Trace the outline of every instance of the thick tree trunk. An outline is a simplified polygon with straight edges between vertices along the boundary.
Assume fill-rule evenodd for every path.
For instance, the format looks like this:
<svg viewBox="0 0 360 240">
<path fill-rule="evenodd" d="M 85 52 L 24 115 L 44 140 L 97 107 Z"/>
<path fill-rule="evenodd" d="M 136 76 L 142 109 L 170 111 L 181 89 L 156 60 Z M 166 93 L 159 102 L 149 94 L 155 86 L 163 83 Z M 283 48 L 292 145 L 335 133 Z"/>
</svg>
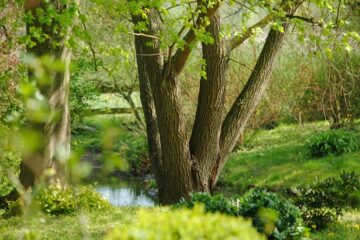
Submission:
<svg viewBox="0 0 360 240">
<path fill-rule="evenodd" d="M 177 78 L 167 77 L 164 80 L 158 83 L 153 90 L 156 109 L 158 118 L 158 122 L 161 144 L 163 164 L 164 180 L 164 189 L 160 198 L 163 203 L 171 203 L 178 200 L 183 197 L 187 197 L 189 193 L 193 191 L 191 170 L 191 161 L 189 148 L 185 128 L 185 118 L 181 107 L 180 92 L 177 82 Z"/>
<path fill-rule="evenodd" d="M 225 53 L 223 41 L 220 37 L 221 24 L 219 14 L 217 11 L 211 19 L 210 25 L 206 30 L 210 33 L 214 40 L 213 44 L 202 44 L 203 54 L 203 58 L 206 62 L 206 80 L 202 77 L 200 81 L 200 86 L 197 110 L 194 124 L 190 141 L 190 148 L 193 161 L 193 171 L 197 176 L 194 180 L 195 190 L 207 192 L 211 192 L 214 185 L 214 175 L 217 171 L 219 160 L 219 150 L 220 152 L 219 142 L 223 118 L 224 108 L 225 88 L 226 74 L 228 66 L 228 59 Z"/>
<path fill-rule="evenodd" d="M 146 116 L 148 128 L 149 148 L 156 148 L 156 156 L 153 156 L 152 163 L 154 163 L 155 173 L 159 189 L 159 199 L 164 204 L 176 201 L 192 192 L 192 183 L 190 153 L 185 128 L 185 119 L 181 105 L 180 92 L 176 75 L 171 68 L 167 71 L 162 70 L 166 68 L 160 51 L 158 41 L 137 34 L 135 38 L 142 103 L 144 107 L 144 113 Z M 150 21 L 146 35 L 156 36 L 162 24 L 159 12 L 152 8 L 147 14 Z M 133 16 L 134 24 L 144 20 L 139 16 Z M 156 116 L 152 107 L 155 106 L 156 112 Z M 151 95 L 149 91 L 149 84 L 151 89 Z M 154 104 L 152 106 L 152 98 Z"/>
<path fill-rule="evenodd" d="M 34 21 L 27 25 L 27 29 L 34 27 L 41 28 L 43 32 L 48 34 L 50 38 L 43 42 L 36 39 L 31 39 L 37 44 L 33 48 L 28 48 L 28 52 L 39 58 L 46 55 L 53 56 L 56 60 L 60 60 L 64 65 L 64 71 L 60 72 L 50 73 L 51 85 L 39 85 L 40 92 L 48 99 L 48 106 L 50 118 L 47 122 L 35 122 L 29 118 L 28 128 L 33 131 L 37 131 L 43 142 L 39 143 L 40 147 L 33 152 L 23 157 L 20 172 L 20 181 L 25 188 L 33 186 L 37 181 L 44 180 L 57 183 L 64 186 L 66 174 L 65 167 L 65 162 L 69 155 L 70 151 L 70 124 L 69 101 L 70 74 L 69 70 L 71 57 L 71 52 L 64 44 L 65 39 L 53 34 L 52 26 L 43 25 L 37 18 L 35 9 L 44 7 L 42 1 L 29 1 L 25 2 L 26 11 L 31 11 L 34 17 Z M 65 5 L 61 4 L 54 0 L 51 4 L 57 7 L 57 11 L 61 12 Z M 53 175 L 49 176 L 44 176 L 44 170 L 51 169 L 55 170 Z M 37 83 L 34 75 L 33 70 L 29 69 L 29 79 Z M 54 47 L 54 42 L 60 43 L 58 47 Z"/>
<path fill-rule="evenodd" d="M 161 51 L 158 35 L 162 25 L 160 14 L 156 9 L 146 9 L 147 20 L 143 20 L 141 16 L 132 16 L 135 24 L 142 22 L 147 23 L 147 31 L 141 32 L 135 32 L 135 40 L 141 95 L 147 127 L 149 149 L 156 178 L 159 189 L 159 198 L 161 203 L 166 204 L 175 202 L 182 198 L 188 197 L 190 193 L 196 191 L 211 192 L 228 155 L 232 150 L 239 136 L 243 131 L 249 118 L 256 107 L 269 81 L 274 65 L 276 57 L 284 41 L 285 34 L 274 30 L 270 31 L 254 70 L 244 88 L 224 120 L 223 115 L 224 98 L 226 86 L 226 74 L 228 67 L 228 58 L 230 54 L 224 50 L 224 43 L 220 36 L 220 19 L 216 6 L 205 14 L 211 21 L 207 29 L 212 35 L 214 39 L 214 44 L 203 44 L 203 56 L 206 61 L 206 69 L 207 77 L 201 79 L 197 110 L 191 138 L 187 137 L 185 125 L 186 121 L 183 112 L 178 77 L 188 58 L 190 49 L 188 46 L 172 55 L 172 47 L 169 48 L 168 59 L 164 61 L 164 55 Z M 185 43 L 190 43 L 196 38 L 191 29 L 184 37 Z M 288 23 L 284 23 L 284 31 L 286 32 Z M 241 42 L 246 40 L 241 38 Z"/>
</svg>

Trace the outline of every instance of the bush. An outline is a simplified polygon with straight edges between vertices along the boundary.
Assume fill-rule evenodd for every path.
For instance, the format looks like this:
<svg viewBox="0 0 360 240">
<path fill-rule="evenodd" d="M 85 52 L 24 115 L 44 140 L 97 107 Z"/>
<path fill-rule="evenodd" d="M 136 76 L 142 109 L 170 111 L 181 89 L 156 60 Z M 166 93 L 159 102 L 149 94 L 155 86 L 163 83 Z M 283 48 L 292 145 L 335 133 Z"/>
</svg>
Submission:
<svg viewBox="0 0 360 240">
<path fill-rule="evenodd" d="M 17 134 L 16 129 L 0 124 L 0 134 L 1 138 L 0 143 L 0 197 L 6 196 L 13 189 L 13 185 L 9 177 L 9 173 L 14 175 L 18 175 L 19 167 L 21 160 L 21 155 L 16 144 L 14 136 Z"/>
<path fill-rule="evenodd" d="M 254 190 L 248 195 L 241 199 L 234 199 L 236 200 L 227 199 L 220 195 L 212 197 L 204 193 L 193 194 L 188 202 L 184 200 L 177 204 L 176 207 L 182 207 L 193 208 L 198 203 L 204 204 L 206 212 L 218 212 L 233 216 L 240 216 L 252 219 L 254 227 L 256 227 L 259 232 L 264 233 L 271 239 L 294 239 L 303 235 L 304 229 L 301 217 L 300 210 L 295 206 L 274 194 L 259 190 Z"/>
<path fill-rule="evenodd" d="M 336 155 L 340 155 L 346 153 L 350 153 L 358 148 L 358 144 L 356 138 L 354 134 L 350 132 L 341 130 L 334 130 L 332 131 L 326 132 L 314 135 L 309 141 L 307 146 L 309 153 L 311 157 L 320 158 L 332 154 Z"/>
<path fill-rule="evenodd" d="M 43 211 L 49 214 L 53 215 L 74 214 L 77 210 L 82 209 L 90 211 L 93 210 L 99 210 L 109 208 L 110 204 L 102 198 L 100 194 L 95 191 L 92 187 L 84 187 L 84 186 L 74 189 L 76 188 L 69 187 L 64 189 L 54 186 L 50 186 L 52 187 L 43 188 L 36 192 L 35 198 L 35 203 L 37 203 Z"/>
<path fill-rule="evenodd" d="M 168 210 L 156 212 L 156 214 L 151 210 L 143 209 L 139 211 L 137 221 L 133 224 L 129 226 L 124 226 L 120 228 L 116 228 L 109 233 L 105 239 L 110 240 L 120 239 L 125 240 L 129 239 L 134 240 L 145 240 L 186 239 L 233 239 L 252 240 L 265 239 L 265 237 L 260 235 L 251 225 L 251 222 L 246 221 L 243 219 L 235 218 L 217 213 L 217 214 L 204 213 L 204 209 L 200 206 L 195 206 L 194 210 L 180 209 L 170 211 Z"/>
<path fill-rule="evenodd" d="M 324 228 L 329 224 L 335 222 L 342 213 L 345 208 L 349 207 L 353 199 L 353 193 L 360 189 L 360 177 L 353 172 L 349 173 L 343 172 L 339 179 L 329 178 L 323 181 L 316 180 L 313 184 L 304 188 L 292 188 L 296 194 L 294 203 L 300 207 L 305 224 L 314 229 L 320 229 Z"/>
<path fill-rule="evenodd" d="M 253 224 L 259 231 L 264 233 L 271 239 L 294 239 L 299 238 L 304 235 L 304 227 L 299 208 L 298 208 L 289 202 L 282 199 L 273 193 L 272 193 L 256 189 L 240 200 L 240 206 L 238 212 L 238 214 L 246 218 L 250 218 L 253 220 Z"/>
<path fill-rule="evenodd" d="M 231 203 L 232 202 L 222 196 L 223 195 L 211 196 L 206 193 L 194 193 L 196 194 L 192 194 L 190 199 L 188 200 L 182 200 L 177 204 L 174 206 L 177 208 L 182 207 L 193 208 L 196 204 L 200 203 L 204 204 L 206 212 L 210 212 L 214 213 L 216 212 L 223 213 L 234 216 L 237 216 L 237 209 L 235 205 Z"/>
</svg>

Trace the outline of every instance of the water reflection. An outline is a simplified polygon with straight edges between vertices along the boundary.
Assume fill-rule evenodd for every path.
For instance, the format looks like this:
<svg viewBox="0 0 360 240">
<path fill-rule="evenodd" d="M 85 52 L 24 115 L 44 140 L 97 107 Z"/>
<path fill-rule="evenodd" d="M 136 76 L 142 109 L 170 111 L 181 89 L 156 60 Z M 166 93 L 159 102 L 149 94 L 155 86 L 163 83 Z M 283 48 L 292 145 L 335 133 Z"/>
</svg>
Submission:
<svg viewBox="0 0 360 240">
<path fill-rule="evenodd" d="M 118 187 L 102 186 L 98 186 L 97 190 L 104 198 L 108 199 L 111 204 L 115 206 L 154 206 L 155 204 L 153 200 L 148 196 L 145 193 L 145 191 L 129 187 Z"/>
</svg>

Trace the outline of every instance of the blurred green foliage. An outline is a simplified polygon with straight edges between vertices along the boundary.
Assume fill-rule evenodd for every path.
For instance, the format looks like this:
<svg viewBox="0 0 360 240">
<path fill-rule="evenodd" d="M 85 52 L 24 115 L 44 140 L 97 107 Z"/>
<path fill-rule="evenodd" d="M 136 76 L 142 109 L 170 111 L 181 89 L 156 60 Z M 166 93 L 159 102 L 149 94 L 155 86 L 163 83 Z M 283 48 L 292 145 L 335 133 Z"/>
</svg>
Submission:
<svg viewBox="0 0 360 240">
<path fill-rule="evenodd" d="M 89 211 L 102 210 L 109 208 L 110 204 L 104 199 L 101 196 L 95 189 L 89 186 L 72 187 L 62 188 L 55 186 L 50 186 L 43 188 L 41 188 L 34 193 L 34 201 L 44 212 L 52 215 L 73 214 L 78 211 L 81 210 Z"/>
<path fill-rule="evenodd" d="M 159 210 L 155 215 L 153 210 L 140 210 L 138 214 L 138 220 L 133 225 L 116 228 L 106 235 L 106 240 L 124 239 L 131 239 L 135 240 L 139 239 L 150 240 L 181 239 L 232 239 L 255 240 L 265 239 L 265 237 L 260 235 L 250 224 L 252 223 L 241 218 L 236 218 L 216 213 L 204 213 L 203 207 L 195 206 L 194 210 L 182 209 L 168 211 L 170 210 Z"/>
<path fill-rule="evenodd" d="M 18 175 L 20 162 L 21 162 L 20 153 L 18 148 L 16 139 L 14 133 L 14 129 L 0 124 L 0 136 L 2 136 L 2 140 L 0 142 L 0 197 L 4 196 L 10 192 L 13 188 L 13 183 L 12 185 L 11 177 L 15 177 Z"/>
</svg>

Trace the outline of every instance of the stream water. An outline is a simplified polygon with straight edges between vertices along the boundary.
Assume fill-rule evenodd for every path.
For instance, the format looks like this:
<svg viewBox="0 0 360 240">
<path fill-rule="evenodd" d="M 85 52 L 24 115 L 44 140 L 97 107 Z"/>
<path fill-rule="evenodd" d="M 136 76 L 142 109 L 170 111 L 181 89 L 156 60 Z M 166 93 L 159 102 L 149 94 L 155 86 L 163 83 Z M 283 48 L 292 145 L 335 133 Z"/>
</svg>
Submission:
<svg viewBox="0 0 360 240">
<path fill-rule="evenodd" d="M 97 191 L 114 206 L 155 206 L 155 201 L 147 192 L 142 185 L 135 181 L 127 179 L 122 181 L 118 183 L 104 184 L 98 185 L 96 188 Z"/>
</svg>

